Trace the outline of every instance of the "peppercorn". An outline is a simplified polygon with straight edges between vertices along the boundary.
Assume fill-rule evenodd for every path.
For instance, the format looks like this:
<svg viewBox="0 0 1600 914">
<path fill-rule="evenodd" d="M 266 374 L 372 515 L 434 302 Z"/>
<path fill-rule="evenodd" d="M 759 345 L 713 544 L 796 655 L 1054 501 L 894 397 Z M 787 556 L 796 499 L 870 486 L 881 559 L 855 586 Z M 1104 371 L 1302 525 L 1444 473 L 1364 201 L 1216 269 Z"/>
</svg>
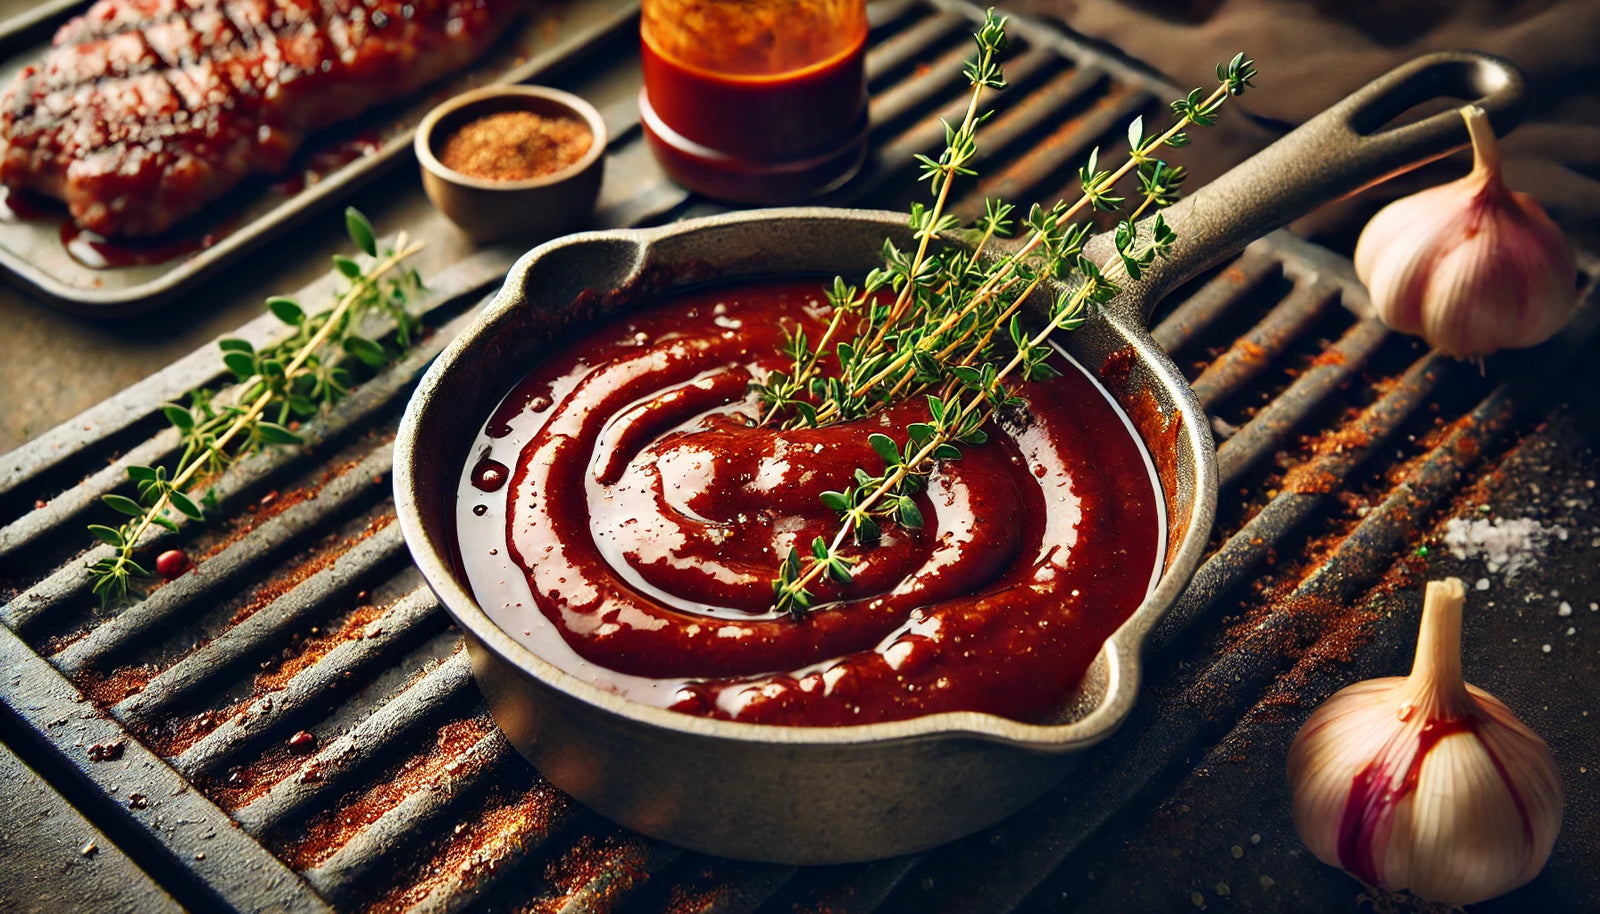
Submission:
<svg viewBox="0 0 1600 914">
<path fill-rule="evenodd" d="M 157 574 L 166 579 L 172 579 L 184 573 L 189 568 L 189 559 L 184 551 L 177 549 L 172 549 L 163 552 L 156 558 L 155 567 Z"/>
</svg>

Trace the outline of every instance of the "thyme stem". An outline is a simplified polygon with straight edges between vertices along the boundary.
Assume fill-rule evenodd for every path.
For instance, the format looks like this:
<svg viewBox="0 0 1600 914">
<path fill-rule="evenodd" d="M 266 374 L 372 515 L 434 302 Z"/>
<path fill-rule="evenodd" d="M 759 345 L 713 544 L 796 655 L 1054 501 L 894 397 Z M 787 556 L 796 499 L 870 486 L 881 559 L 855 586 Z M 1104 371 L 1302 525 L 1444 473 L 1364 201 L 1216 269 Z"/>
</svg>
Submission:
<svg viewBox="0 0 1600 914">
<path fill-rule="evenodd" d="M 414 320 L 404 311 L 409 288 L 421 286 L 413 270 L 385 293 L 380 280 L 424 246 L 401 233 L 383 257 L 364 270 L 350 258 L 335 257 L 335 267 L 352 282 L 329 311 L 309 319 L 297 303 L 283 298 L 269 299 L 268 308 L 297 330 L 288 343 L 293 353 L 286 365 L 278 361 L 273 351 L 258 353 L 244 340 L 222 340 L 223 359 L 240 379 L 238 405 L 213 408 L 211 391 L 194 391 L 190 409 L 168 404 L 162 410 L 184 438 L 184 447 L 170 481 L 165 467 L 129 466 L 128 475 L 138 483 L 139 501 L 119 495 L 102 496 L 109 507 L 133 518 L 116 528 L 92 524 L 89 529 L 96 537 L 115 548 L 115 554 L 90 565 L 94 591 L 107 601 L 126 598 L 132 578 L 150 577 L 132 555 L 152 526 L 179 529 L 167 515 L 169 507 L 194 520 L 202 519 L 202 511 L 184 491 L 204 467 L 220 471 L 232 459 L 227 448 L 248 433 L 245 451 L 261 444 L 298 442 L 298 436 L 282 425 L 293 414 L 315 413 L 318 399 L 331 404 L 347 391 L 347 376 L 342 368 L 330 368 L 321 352 L 336 341 L 344 351 L 376 368 L 388 362 L 388 354 L 381 345 L 354 334 L 355 314 L 377 306 L 395 318 L 402 345 L 410 342 Z M 364 216 L 352 209 L 345 214 L 350 237 L 370 256 L 378 256 L 372 229 Z M 267 422 L 262 416 L 276 403 L 278 423 Z"/>
<path fill-rule="evenodd" d="M 1147 226 L 1138 220 L 1175 200 L 1185 172 L 1155 157 L 1158 150 L 1187 144 L 1186 127 L 1211 125 L 1228 97 L 1243 93 L 1256 71 L 1242 53 L 1217 69 L 1219 85 L 1206 96 L 1197 88 L 1172 104 L 1176 121 L 1157 136 L 1145 138 L 1142 117 L 1129 126 L 1129 155 L 1116 169 L 1100 170 L 1097 148 L 1079 173 L 1083 192 L 1075 201 L 1029 211 L 1027 239 L 988 266 L 981 259 L 987 244 L 1009 226 L 1010 205 L 991 200 L 972 250 L 932 253 L 931 240 L 956 226 L 944 210 L 957 175 L 971 175 L 982 90 L 1005 85 L 996 60 L 1004 44 L 1004 21 L 990 11 L 976 36 L 980 54 L 966 66 L 973 90 L 960 128 L 946 127 L 946 149 L 938 160 L 918 155 L 935 199 L 931 210 L 912 205 L 910 224 L 919 243 L 909 257 L 885 242 L 886 269 L 869 273 L 865 297 L 842 296 L 843 280 L 835 280 L 834 313 L 816 350 L 808 349 L 802 329 L 794 333 L 795 376 L 759 386 L 765 424 L 790 408 L 798 415 L 787 420 L 814 426 L 856 418 L 929 390 L 929 421 L 908 425 L 904 447 L 885 435 L 874 433 L 868 439 L 886 465 L 878 477 L 857 469 L 855 486 L 822 493 L 822 502 L 840 515 L 841 525 L 831 538 L 815 537 L 806 560 L 792 548 L 773 583 L 776 607 L 800 616 L 815 598 L 808 588 L 826 574 L 847 585 L 856 559 L 842 553 L 848 537 L 867 547 L 878 539 L 880 518 L 914 528 L 923 522 L 913 498 L 938 460 L 960 458 L 959 445 L 981 445 L 989 437 L 982 428 L 1001 407 L 1022 403 L 1015 384 L 1052 375 L 1050 334 L 1082 325 L 1092 309 L 1120 293 L 1122 279 L 1138 280 L 1153 261 L 1169 252 L 1176 236 L 1157 213 Z M 1137 170 L 1140 200 L 1114 231 L 1115 257 L 1098 264 L 1083 256 L 1091 224 L 1071 221 L 1087 210 L 1118 211 L 1125 198 L 1113 195 L 1118 183 Z M 1027 334 L 1020 326 L 1020 308 L 1048 279 L 1064 286 L 1039 333 Z M 838 376 L 818 377 L 822 353 L 837 336 L 846 312 L 866 307 L 853 343 L 837 343 Z M 890 306 L 875 306 L 870 293 L 892 283 L 898 293 Z M 1015 349 L 1008 359 L 996 352 L 996 332 L 1004 326 Z"/>
</svg>

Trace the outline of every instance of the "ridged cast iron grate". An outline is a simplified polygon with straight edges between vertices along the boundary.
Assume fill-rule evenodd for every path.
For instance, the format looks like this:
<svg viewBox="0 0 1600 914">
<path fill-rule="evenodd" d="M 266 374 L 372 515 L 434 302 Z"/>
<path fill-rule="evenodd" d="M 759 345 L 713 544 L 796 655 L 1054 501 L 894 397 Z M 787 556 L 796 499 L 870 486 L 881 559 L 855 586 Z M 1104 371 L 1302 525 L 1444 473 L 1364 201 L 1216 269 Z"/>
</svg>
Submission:
<svg viewBox="0 0 1600 914">
<path fill-rule="evenodd" d="M 388 491 L 393 427 L 419 372 L 462 326 L 517 252 L 488 248 L 433 276 L 425 302 L 431 335 L 399 364 L 362 384 L 353 398 L 303 429 L 311 448 L 271 450 L 216 479 L 220 520 L 159 539 L 200 559 L 199 566 L 128 609 L 101 611 L 86 591 L 84 524 L 100 518 L 99 495 L 126 488 L 124 466 L 171 459 L 176 443 L 157 406 L 222 377 L 214 351 L 206 348 L 0 460 L 0 622 L 0 688 L 6 727 L 72 784 L 70 793 L 186 905 L 247 910 L 818 911 L 996 911 L 1066 907 L 1065 897 L 1094 899 L 1097 864 L 1107 879 L 1138 878 L 1107 849 L 1181 798 L 1231 753 L 1281 751 L 1286 706 L 1317 700 L 1345 680 L 1332 660 L 1405 627 L 1372 596 L 1407 580 L 1403 555 L 1508 448 L 1529 424 L 1510 389 L 1387 333 L 1373 318 L 1346 260 L 1278 233 L 1174 296 L 1158 313 L 1154 336 L 1183 365 L 1211 416 L 1220 446 L 1222 508 L 1210 558 L 1150 645 L 1149 677 L 1132 721 L 1059 789 L 995 830 L 922 855 L 864 865 L 803 870 L 706 858 L 619 830 L 548 786 L 508 745 L 485 715 L 456 633 L 409 563 Z M 1015 26 L 1007 90 L 984 140 L 983 179 L 957 206 L 972 216 L 986 194 L 1047 202 L 1071 190 L 1077 161 L 1097 142 L 1113 152 L 1128 118 L 1162 109 L 1168 89 L 1043 27 Z M 839 200 L 894 208 L 913 196 L 911 154 L 934 151 L 943 136 L 935 116 L 960 116 L 970 8 L 909 2 L 875 5 L 870 65 L 874 160 Z M 611 182 L 635 182 L 609 197 L 604 223 L 626 224 L 710 211 L 648 169 L 626 92 L 605 111 L 613 127 Z M 631 38 L 623 33 L 566 74 L 564 82 L 582 92 L 631 79 Z M 1293 846 L 1286 821 L 1258 823 L 1270 844 Z M 259 344 L 279 330 L 265 318 L 241 331 Z M 1196 899 L 1246 899 L 1222 882 Z M 314 734 L 314 745 L 290 747 L 300 730 Z"/>
</svg>

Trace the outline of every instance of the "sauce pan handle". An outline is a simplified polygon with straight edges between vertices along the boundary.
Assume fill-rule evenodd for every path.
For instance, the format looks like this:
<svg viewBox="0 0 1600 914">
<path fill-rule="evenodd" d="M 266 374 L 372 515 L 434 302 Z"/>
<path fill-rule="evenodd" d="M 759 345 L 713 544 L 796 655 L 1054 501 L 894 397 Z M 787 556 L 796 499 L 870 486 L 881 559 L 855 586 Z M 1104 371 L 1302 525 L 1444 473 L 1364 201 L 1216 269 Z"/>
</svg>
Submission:
<svg viewBox="0 0 1600 914">
<path fill-rule="evenodd" d="M 1497 133 L 1504 134 L 1520 120 L 1525 81 L 1510 62 L 1481 52 L 1437 52 L 1417 58 L 1381 76 L 1165 211 L 1164 217 L 1178 235 L 1169 257 L 1159 260 L 1108 307 L 1126 310 L 1143 321 L 1164 294 L 1265 234 L 1326 204 L 1460 149 L 1470 141 L 1467 127 L 1455 109 L 1413 123 L 1382 130 L 1386 123 L 1417 104 L 1440 98 L 1464 99 L 1485 109 Z M 1115 253 L 1108 236 L 1100 236 L 1089 251 L 1098 262 Z"/>
</svg>

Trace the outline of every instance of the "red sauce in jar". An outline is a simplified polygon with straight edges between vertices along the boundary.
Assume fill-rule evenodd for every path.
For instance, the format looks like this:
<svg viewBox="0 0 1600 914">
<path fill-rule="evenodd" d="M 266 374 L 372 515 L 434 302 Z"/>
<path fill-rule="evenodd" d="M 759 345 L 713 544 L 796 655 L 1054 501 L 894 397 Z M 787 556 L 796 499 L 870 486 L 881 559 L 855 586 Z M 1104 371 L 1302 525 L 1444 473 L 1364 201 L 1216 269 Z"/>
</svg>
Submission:
<svg viewBox="0 0 1600 914">
<path fill-rule="evenodd" d="M 901 719 L 944 711 L 977 710 L 1026 721 L 1047 720 L 1062 707 L 1103 643 L 1148 594 L 1160 562 L 1163 519 L 1150 462 L 1123 415 L 1087 374 L 1063 358 L 1060 378 L 1024 386 L 1025 412 L 1012 420 L 989 423 L 990 442 L 936 468 L 918 502 L 926 523 L 919 531 L 887 526 L 879 546 L 860 551 L 852 585 L 819 584 L 817 608 L 799 620 L 771 610 L 771 578 L 791 546 L 837 531 L 838 519 L 817 500 L 820 491 L 845 487 L 856 469 L 882 469 L 866 438 L 874 430 L 900 439 L 907 423 L 926 419 L 925 403 L 910 401 L 863 420 L 822 429 L 755 428 L 750 382 L 787 362 L 777 351 L 784 325 L 802 324 L 816 340 L 828 316 L 820 282 L 758 282 L 686 292 L 644 308 L 555 351 L 510 392 L 479 435 L 458 488 L 457 525 L 462 561 L 479 603 L 501 628 L 565 671 L 633 699 L 693 714 L 760 723 L 834 725 Z M 490 455 L 511 465 L 511 481 L 499 492 L 481 492 L 474 468 Z"/>
<path fill-rule="evenodd" d="M 814 65 L 773 75 L 723 74 L 700 69 L 665 54 L 645 35 L 640 45 L 644 85 L 640 97 L 642 128 L 658 161 L 674 180 L 702 193 L 737 202 L 778 203 L 795 201 L 827 190 L 853 175 L 865 154 L 867 121 L 864 56 L 867 34 L 863 24 L 861 34 L 836 55 Z"/>
</svg>

